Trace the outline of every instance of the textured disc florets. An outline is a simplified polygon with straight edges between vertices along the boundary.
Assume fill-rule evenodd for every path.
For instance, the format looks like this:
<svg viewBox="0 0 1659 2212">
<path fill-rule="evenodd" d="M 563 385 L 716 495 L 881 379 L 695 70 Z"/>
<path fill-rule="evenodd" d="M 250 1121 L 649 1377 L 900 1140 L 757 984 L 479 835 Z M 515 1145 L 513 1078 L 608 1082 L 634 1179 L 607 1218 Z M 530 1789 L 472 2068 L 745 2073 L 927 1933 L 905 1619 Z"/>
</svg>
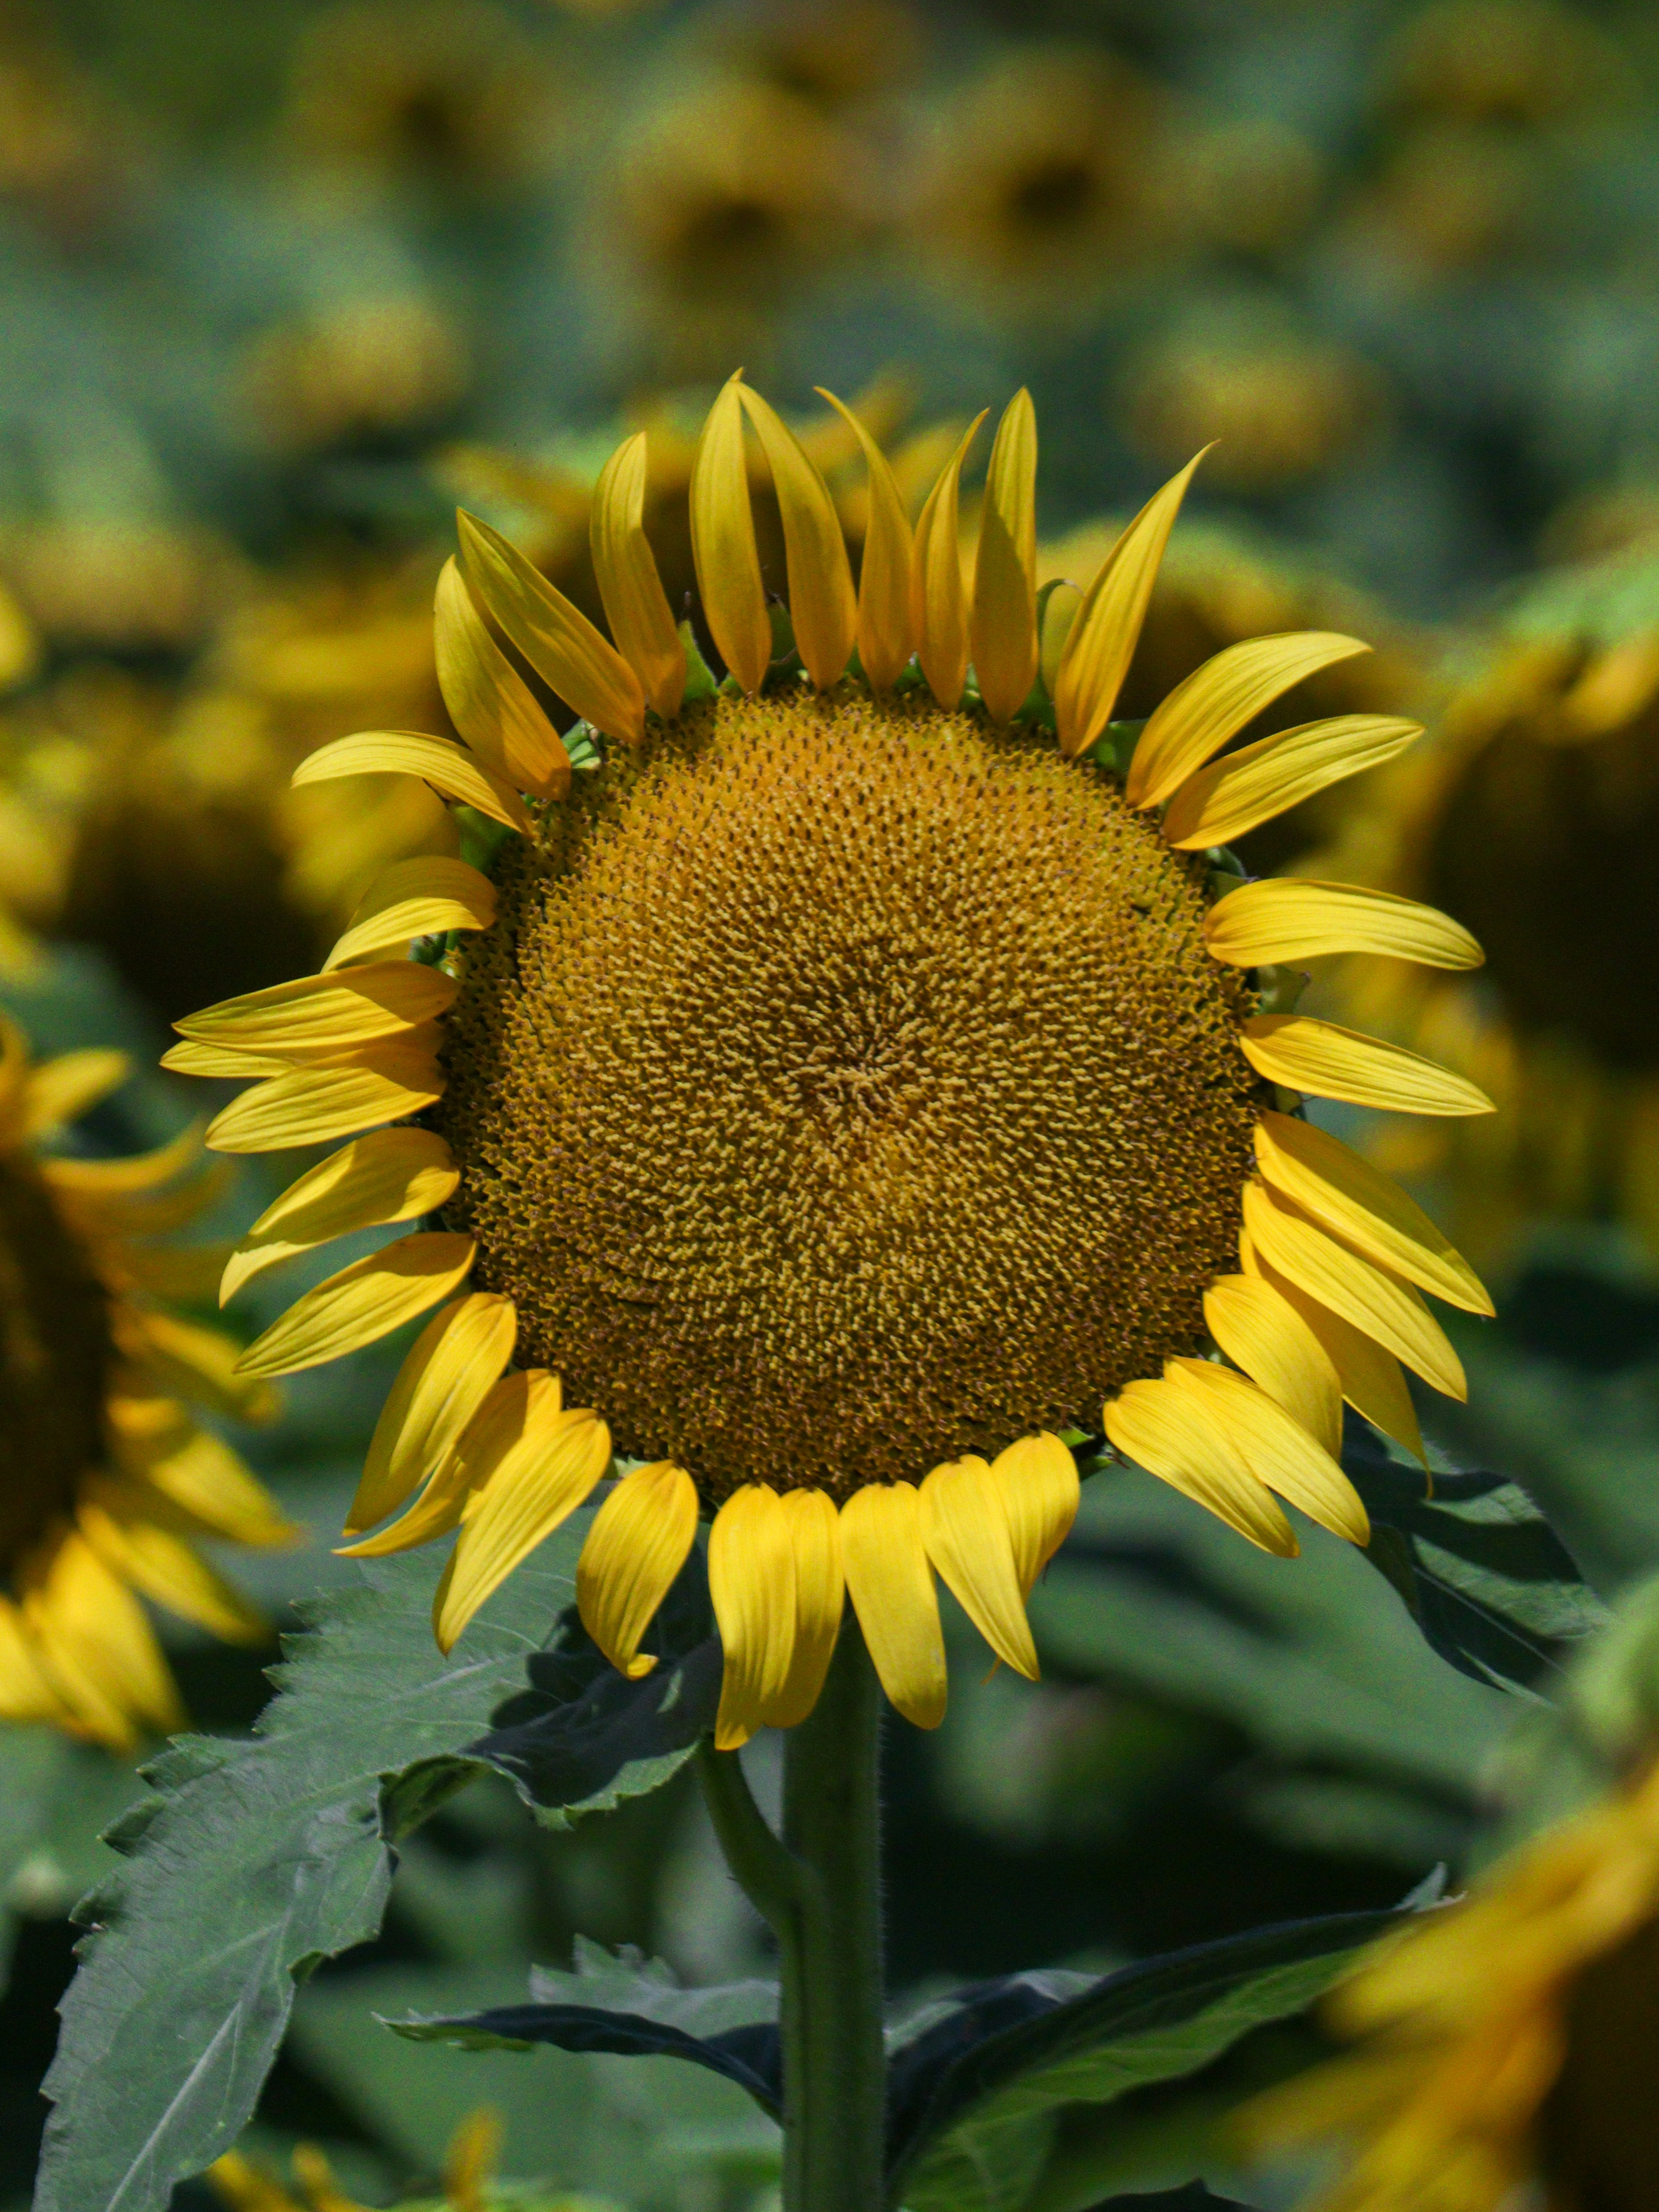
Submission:
<svg viewBox="0 0 1659 2212">
<path fill-rule="evenodd" d="M 441 1125 L 463 1169 L 453 1217 L 479 1239 L 478 1283 L 516 1301 L 520 1362 L 562 1372 L 568 1401 L 598 1406 L 623 1453 L 679 1461 L 713 1504 L 747 1480 L 814 1484 L 839 1494 L 1097 1414 L 1102 1397 L 1198 1343 L 1205 1285 L 1233 1267 L 1257 1096 L 1236 1041 L 1243 986 L 1204 951 L 1205 863 L 1172 852 L 1103 774 L 928 703 L 769 697 L 694 709 L 641 761 L 617 760 L 550 823 L 544 848 L 509 842 L 499 869 L 501 919 L 474 950 L 453 1017 Z"/>
</svg>

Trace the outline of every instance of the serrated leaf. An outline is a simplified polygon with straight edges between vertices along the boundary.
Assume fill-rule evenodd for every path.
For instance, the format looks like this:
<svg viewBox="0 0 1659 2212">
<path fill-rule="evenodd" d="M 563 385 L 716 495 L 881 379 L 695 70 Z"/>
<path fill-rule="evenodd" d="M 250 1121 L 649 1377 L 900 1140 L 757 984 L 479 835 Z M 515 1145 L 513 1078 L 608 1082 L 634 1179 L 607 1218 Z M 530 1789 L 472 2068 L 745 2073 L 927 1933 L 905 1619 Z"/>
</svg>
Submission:
<svg viewBox="0 0 1659 2212">
<path fill-rule="evenodd" d="M 1054 2117 L 1067 2105 L 1102 2106 L 1146 2085 L 1195 2073 L 1263 2024 L 1299 2015 L 1330 1984 L 1355 1951 L 1395 1922 L 1394 1913 L 1340 1915 L 1256 1931 L 1143 1962 L 1102 1978 L 1081 1993 L 1042 2002 L 1042 1977 L 1024 1976 L 963 1994 L 963 2023 L 939 2020 L 896 2058 L 890 2079 L 890 2200 L 912 2212 L 1013 2212 L 1040 2173 Z M 973 2033 L 972 2011 L 1012 2002 L 1025 2016 L 981 2036 Z"/>
<path fill-rule="evenodd" d="M 429 1607 L 438 1564 L 422 1554 L 372 1567 L 365 1587 L 331 1595 L 308 1609 L 309 1632 L 291 1641 L 258 1734 L 245 1742 L 182 1739 L 146 1771 L 156 1801 L 119 1830 L 127 1861 L 81 1909 L 94 1932 L 64 2006 L 64 2029 L 46 2092 L 55 2101 L 43 2155 L 36 2212 L 162 2212 L 174 2185 L 229 2148 L 252 2110 L 288 2021 L 296 1986 L 320 1960 L 375 1935 L 386 1902 L 395 1836 L 484 1765 L 467 1754 L 569 1605 L 586 1514 L 576 1517 L 504 1584 L 447 1660 L 432 1643 Z M 610 1773 L 594 1800 L 612 1801 L 629 1786 L 626 1772 Z M 640 1786 L 662 1778 L 657 1760 Z"/>
<path fill-rule="evenodd" d="M 781 2050 L 777 2022 L 779 1993 L 775 1984 L 757 1981 L 696 1989 L 682 1989 L 666 1968 L 626 1948 L 614 1959 L 596 1946 L 577 1940 L 577 1972 L 568 1974 L 538 1969 L 532 1975 L 532 2002 L 455 2016 L 418 2015 L 385 2022 L 401 2036 L 477 2050 L 527 2050 L 540 2043 L 577 2052 L 605 2052 L 629 2057 L 672 2057 L 702 2066 L 742 2087 L 771 2118 L 781 2118 Z"/>
<path fill-rule="evenodd" d="M 1396 1460 L 1376 1432 L 1351 1415 L 1345 1435 L 1343 1464 L 1372 1518 L 1373 1540 L 1367 1554 L 1398 1591 L 1431 1647 L 1462 1674 L 1501 1688 L 1535 1691 L 1559 1675 L 1573 1647 L 1606 1624 L 1608 1608 L 1586 1583 L 1575 1559 L 1530 1494 L 1513 1479 L 1485 1470 L 1437 1469 L 1430 1480 L 1418 1466 Z"/>
</svg>

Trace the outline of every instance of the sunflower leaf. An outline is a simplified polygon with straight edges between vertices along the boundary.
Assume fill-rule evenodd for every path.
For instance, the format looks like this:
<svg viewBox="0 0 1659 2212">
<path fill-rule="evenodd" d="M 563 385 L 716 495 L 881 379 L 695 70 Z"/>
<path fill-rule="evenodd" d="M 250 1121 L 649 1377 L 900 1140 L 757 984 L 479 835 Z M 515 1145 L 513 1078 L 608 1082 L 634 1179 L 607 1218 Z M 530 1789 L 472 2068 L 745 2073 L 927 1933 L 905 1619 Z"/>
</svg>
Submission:
<svg viewBox="0 0 1659 2212">
<path fill-rule="evenodd" d="M 419 1554 L 370 1568 L 364 1586 L 333 1595 L 307 1609 L 308 1632 L 291 1640 L 259 1733 L 246 1741 L 182 1739 L 146 1771 L 155 1796 L 115 1832 L 124 1861 L 78 1911 L 93 1931 L 63 2009 L 64 2028 L 46 2092 L 53 2100 L 36 2202 L 39 2212 L 163 2212 L 175 2184 L 229 2148 L 252 2111 L 281 2040 L 299 1984 L 319 1962 L 376 1935 L 387 1899 L 397 1838 L 489 1763 L 471 1750 L 571 1601 L 574 1561 L 590 1516 L 578 1516 L 506 1583 L 447 1660 L 432 1643 L 429 1608 L 438 1563 Z M 612 1764 L 590 1754 L 582 1782 L 592 1809 L 658 1784 L 678 1761 L 672 1753 L 635 1761 L 628 1743 L 616 1739 Z"/>
<path fill-rule="evenodd" d="M 1437 1469 L 1430 1483 L 1419 1467 L 1395 1459 L 1377 1433 L 1350 1416 L 1342 1463 L 1368 1508 L 1374 1534 L 1366 1555 L 1396 1589 L 1431 1648 L 1464 1674 L 1501 1689 L 1534 1692 L 1559 1676 L 1574 1646 L 1606 1623 L 1608 1608 L 1586 1583 L 1575 1559 L 1530 1495 L 1516 1480 L 1486 1470 Z"/>
</svg>

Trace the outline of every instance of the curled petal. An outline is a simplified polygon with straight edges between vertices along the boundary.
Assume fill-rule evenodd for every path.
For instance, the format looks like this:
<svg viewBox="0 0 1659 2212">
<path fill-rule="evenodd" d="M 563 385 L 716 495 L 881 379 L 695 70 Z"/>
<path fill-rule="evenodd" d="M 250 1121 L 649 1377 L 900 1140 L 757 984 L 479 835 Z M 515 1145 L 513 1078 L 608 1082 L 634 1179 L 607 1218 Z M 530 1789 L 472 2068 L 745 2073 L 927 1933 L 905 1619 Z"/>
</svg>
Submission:
<svg viewBox="0 0 1659 2212">
<path fill-rule="evenodd" d="M 869 483 L 869 517 L 862 550 L 857 611 L 857 646 L 864 677 L 875 691 L 889 688 L 910 659 L 915 646 L 910 601 L 912 533 L 905 507 L 890 463 L 864 425 L 832 394 L 820 389 L 820 393 L 846 421 L 857 438 L 866 462 Z"/>
<path fill-rule="evenodd" d="M 550 800 L 567 796 L 573 770 L 563 741 L 517 671 L 493 637 L 453 556 L 441 573 L 434 601 L 434 646 L 439 686 L 452 720 L 465 743 L 492 775 L 514 791 L 528 791 Z"/>
<path fill-rule="evenodd" d="M 1036 485 L 1037 441 L 1035 412 L 1029 392 L 1022 388 L 1009 404 L 998 428 L 988 466 L 975 566 L 971 628 L 972 661 L 986 708 L 994 720 L 1006 723 L 1024 704 L 1036 673 L 1038 655 L 1036 611 Z"/>
<path fill-rule="evenodd" d="M 650 708 L 665 720 L 677 716 L 683 701 L 686 676 L 686 656 L 643 526 L 647 470 L 647 434 L 641 430 L 618 447 L 604 467 L 595 487 L 590 516 L 590 543 L 596 577 L 613 639 L 639 678 Z"/>
<path fill-rule="evenodd" d="M 791 430 L 760 396 L 741 383 L 734 388 L 755 428 L 771 470 L 785 537 L 791 617 L 798 650 L 814 684 L 821 690 L 831 687 L 845 672 L 854 640 L 856 611 L 849 564 L 840 521 L 824 480 Z"/>
<path fill-rule="evenodd" d="M 847 1588 L 883 1687 L 896 1710 L 919 1728 L 936 1728 L 944 1718 L 947 1684 L 943 1637 L 932 1572 L 924 1540 L 919 1492 L 911 1484 L 868 1485 L 854 1492 L 841 1510 L 841 1533 Z"/>
<path fill-rule="evenodd" d="M 558 697 L 602 733 L 632 745 L 643 735 L 644 695 L 631 667 L 587 618 L 555 588 L 510 542 L 480 520 L 463 512 L 458 515 L 461 573 L 471 593 Z"/>
<path fill-rule="evenodd" d="M 450 1296 L 470 1271 L 477 1249 L 470 1237 L 445 1232 L 420 1232 L 400 1239 L 342 1270 L 307 1292 L 246 1349 L 237 1364 L 238 1372 L 251 1376 L 274 1376 L 324 1364 L 376 1340 Z"/>
<path fill-rule="evenodd" d="M 930 492 L 916 526 L 913 541 L 910 592 L 911 628 L 917 640 L 921 668 L 939 703 L 949 710 L 958 705 L 965 683 L 969 652 L 968 606 L 963 581 L 959 542 L 959 489 L 961 471 L 971 442 L 985 416 L 981 411 L 967 431 Z"/>
<path fill-rule="evenodd" d="M 577 1602 L 583 1626 L 612 1664 L 630 1680 L 641 1679 L 658 1664 L 654 1655 L 641 1655 L 638 1645 L 691 1550 L 697 1526 L 698 1500 L 690 1476 L 670 1462 L 656 1462 L 630 1470 L 602 1504 L 584 1544 L 577 1571 Z"/>
<path fill-rule="evenodd" d="M 403 1362 L 376 1425 L 345 1527 L 354 1535 L 383 1518 L 444 1466 L 512 1356 L 517 1333 L 517 1312 L 511 1300 L 495 1294 L 473 1291 L 445 1306 L 425 1327 Z"/>
<path fill-rule="evenodd" d="M 751 1484 L 741 1487 L 722 1504 L 711 1528 L 708 1560 L 710 1590 L 724 1652 L 724 1677 L 714 1738 L 717 1749 L 733 1750 L 747 1741 L 781 1700 L 790 1676 L 797 1627 L 795 1545 L 781 1500 L 769 1486 Z"/>
<path fill-rule="evenodd" d="M 772 632 L 761 574 L 748 483 L 738 375 L 723 386 L 705 422 L 692 471 L 690 509 L 694 556 L 705 619 L 719 654 L 742 690 L 750 695 L 761 689 L 773 651 Z"/>
<path fill-rule="evenodd" d="M 1104 1407 L 1104 1431 L 1114 1446 L 1147 1471 L 1196 1501 L 1261 1548 L 1281 1557 L 1296 1557 L 1299 1547 L 1290 1523 L 1209 1408 L 1166 1380 L 1133 1382 Z"/>
<path fill-rule="evenodd" d="M 934 1469 L 921 1486 L 921 1525 L 927 1556 L 1000 1659 L 1029 1679 L 1036 1680 L 1039 1673 L 1013 1547 L 1005 1486 L 988 1462 L 972 1456 Z"/>
<path fill-rule="evenodd" d="M 1309 632 L 1246 639 L 1222 650 L 1194 671 L 1154 709 L 1137 744 L 1124 789 L 1128 803 L 1138 808 L 1152 807 L 1171 798 L 1187 780 L 1273 700 L 1322 667 L 1370 650 L 1362 641 L 1340 634 Z"/>
</svg>

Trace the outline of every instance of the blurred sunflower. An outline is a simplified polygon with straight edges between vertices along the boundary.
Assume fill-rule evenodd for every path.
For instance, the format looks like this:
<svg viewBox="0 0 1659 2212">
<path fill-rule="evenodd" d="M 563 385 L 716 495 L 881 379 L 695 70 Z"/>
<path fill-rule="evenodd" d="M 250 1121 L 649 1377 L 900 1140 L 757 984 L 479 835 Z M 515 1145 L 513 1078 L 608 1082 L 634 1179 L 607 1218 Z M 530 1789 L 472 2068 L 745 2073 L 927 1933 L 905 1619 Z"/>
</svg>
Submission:
<svg viewBox="0 0 1659 2212">
<path fill-rule="evenodd" d="M 313 2145 L 296 2145 L 291 2159 L 294 2196 L 238 2151 L 222 2155 L 206 2172 L 207 2184 L 227 2212 L 368 2212 L 340 2188 L 326 2156 Z M 515 2188 L 499 2192 L 495 2185 L 495 2169 L 503 2133 L 498 2114 L 481 2108 L 458 2126 L 445 2160 L 442 2198 L 423 2203 L 422 2212 L 483 2212 L 505 2199 L 518 2212 L 584 2212 L 585 2200 L 562 2193 L 550 2197 Z"/>
<path fill-rule="evenodd" d="M 1374 1953 L 1327 2002 L 1329 2025 L 1359 2049 L 1271 2093 L 1240 2116 L 1246 2139 L 1260 2150 L 1335 2142 L 1346 2158 L 1342 2177 L 1317 2199 L 1318 2212 L 1496 2212 L 1526 2203 L 1543 2212 L 1648 2212 L 1659 2172 L 1659 2130 L 1652 2088 L 1659 2057 L 1659 1767 L 1626 1792 L 1540 1838 L 1498 1866 L 1467 1900 L 1428 1917 Z"/>
<path fill-rule="evenodd" d="M 1155 88 L 1126 64 L 1092 49 L 1029 47 L 1002 53 L 941 106 L 921 192 L 917 228 L 929 275 L 961 292 L 980 307 L 1020 316 L 1040 308 L 1051 317 L 1088 312 L 1110 282 L 1168 241 L 1170 207 L 1159 187 L 1159 142 L 1168 125 L 1165 102 Z"/>
<path fill-rule="evenodd" d="M 1237 530 L 1207 522 L 1183 522 L 1175 532 L 1159 571 L 1118 706 L 1125 719 L 1141 719 L 1214 653 L 1257 635 L 1315 629 L 1357 632 L 1374 641 L 1373 650 L 1311 672 L 1266 705 L 1246 724 L 1236 743 L 1253 742 L 1317 717 L 1401 708 L 1423 714 L 1431 693 L 1429 665 L 1423 647 L 1375 602 L 1342 581 Z M 1269 874 L 1333 837 L 1359 785 L 1330 785 L 1237 838 L 1237 849 L 1251 870 Z M 1121 518 L 1092 522 L 1039 548 L 1038 573 L 1042 579 L 1073 579 L 1094 574 L 1121 530 Z M 1060 582 L 1051 592 L 1046 605 L 1045 656 L 1056 653 L 1081 588 Z"/>
<path fill-rule="evenodd" d="M 1297 1548 L 1274 1491 L 1356 1541 L 1367 1522 L 1335 1459 L 1344 1396 L 1415 1449 L 1421 1444 L 1401 1363 L 1455 1395 L 1462 1372 L 1421 1293 L 1489 1312 L 1480 1283 L 1423 1213 L 1359 1158 L 1291 1111 L 1297 1091 L 1460 1114 L 1486 1110 L 1479 1091 L 1416 1057 L 1277 1008 L 1267 969 L 1316 951 L 1378 951 L 1456 969 L 1480 960 L 1473 939 L 1429 908 L 1332 884 L 1241 882 L 1212 848 L 1313 790 L 1392 756 L 1419 732 L 1400 718 L 1358 714 L 1310 725 L 1206 767 L 1251 716 L 1298 679 L 1364 648 L 1328 632 L 1251 641 L 1217 655 L 1162 703 L 1134 741 L 1109 724 L 1191 465 L 1122 533 L 1077 609 L 1048 688 L 1038 688 L 1034 411 L 1018 393 L 994 440 L 970 593 L 957 550 L 962 439 L 912 530 L 879 447 L 857 424 L 872 498 L 858 592 L 824 479 L 778 415 L 734 376 L 704 425 L 690 495 L 702 610 L 728 676 L 717 689 L 668 607 L 642 528 L 646 437 L 619 448 L 595 494 L 592 552 L 614 646 L 499 535 L 468 516 L 437 594 L 437 665 L 461 742 L 374 732 L 336 740 L 301 768 L 301 782 L 401 768 L 497 824 L 493 870 L 420 860 L 387 872 L 320 973 L 189 1017 L 167 1065 L 258 1080 L 212 1123 L 211 1146 L 250 1153 L 347 1140 L 270 1208 L 229 1261 L 221 1296 L 287 1256 L 379 1223 L 418 1225 L 307 1293 L 243 1354 L 241 1373 L 271 1376 L 326 1362 L 437 1309 L 407 1357 L 372 1441 L 349 1532 L 409 1510 L 350 1552 L 380 1555 L 460 1530 L 434 1610 L 444 1649 L 515 1565 L 589 1497 L 611 1463 L 611 1427 L 564 1396 L 602 1402 L 630 1463 L 592 1522 L 577 1575 L 581 1618 L 614 1664 L 637 1677 L 655 1611 L 709 1515 L 709 1573 L 726 1668 L 716 1741 L 727 1747 L 812 1709 L 848 1595 L 890 1699 L 921 1726 L 941 1718 L 946 1686 L 935 1571 L 1010 1666 L 1036 1672 L 1024 1601 L 1074 1515 L 1079 1476 L 1062 1431 L 1101 1405 L 1109 1440 L 1272 1553 Z M 783 521 L 790 615 L 769 611 L 752 526 L 744 422 L 768 459 Z M 567 746 L 494 639 L 490 621 L 582 720 Z"/>
<path fill-rule="evenodd" d="M 1505 1109 L 1480 1134 L 1427 1127 L 1390 1154 L 1402 1167 L 1446 1167 L 1462 1234 L 1496 1260 L 1528 1218 L 1545 1213 L 1625 1220 L 1659 1248 L 1659 940 L 1646 885 L 1651 839 L 1659 833 L 1659 563 L 1650 550 L 1540 578 L 1516 596 L 1492 637 L 1469 653 L 1428 747 L 1358 799 L 1334 845 L 1338 864 L 1376 888 L 1441 900 L 1479 932 L 1490 956 L 1479 988 L 1430 986 L 1401 970 L 1336 977 L 1335 988 L 1360 1017 L 1461 1066 Z"/>
<path fill-rule="evenodd" d="M 765 4 L 752 4 L 716 12 L 706 32 L 714 56 L 737 76 L 763 82 L 831 112 L 854 107 L 900 89 L 918 73 L 925 50 L 925 28 L 915 9 L 896 0 L 765 0 Z"/>
<path fill-rule="evenodd" d="M 242 403 L 262 438 L 287 451 L 312 451 L 342 442 L 428 434 L 462 399 L 471 380 L 471 364 L 464 334 L 433 301 L 415 289 L 379 297 L 355 297 L 261 332 L 243 356 L 240 376 Z"/>
<path fill-rule="evenodd" d="M 156 1241 L 196 1218 L 218 1193 L 219 1177 L 201 1170 L 196 1131 L 143 1158 L 91 1159 L 45 1149 L 65 1126 L 124 1080 L 125 1057 L 103 1049 L 76 1052 L 35 1066 L 15 1026 L 0 1018 L 0 1423 L 7 1441 L 7 1480 L 0 1517 L 0 1718 L 51 1723 L 119 1748 L 184 1724 L 177 1691 L 136 1591 L 229 1640 L 260 1643 L 269 1633 L 260 1616 L 198 1553 L 202 1537 L 281 1546 L 295 1534 L 232 1450 L 187 1410 L 257 1420 L 273 1410 L 269 1386 L 236 1375 L 234 1341 L 169 1311 L 167 1300 L 198 1296 L 210 1283 L 219 1253 Z"/>
</svg>

